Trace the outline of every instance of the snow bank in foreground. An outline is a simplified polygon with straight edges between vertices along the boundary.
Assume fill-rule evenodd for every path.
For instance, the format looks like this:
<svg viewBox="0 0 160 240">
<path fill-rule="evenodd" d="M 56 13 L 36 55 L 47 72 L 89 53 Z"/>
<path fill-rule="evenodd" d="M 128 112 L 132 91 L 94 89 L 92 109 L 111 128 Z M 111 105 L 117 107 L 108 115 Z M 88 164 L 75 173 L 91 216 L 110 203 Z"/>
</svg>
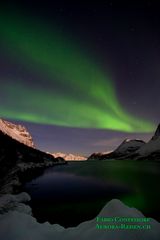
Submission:
<svg viewBox="0 0 160 240">
<path fill-rule="evenodd" d="M 0 198 L 0 213 L 2 214 L 7 212 L 13 210 L 24 213 L 29 214 L 31 215 L 32 213 L 31 208 L 23 203 L 30 201 L 31 198 L 30 197 L 27 193 L 23 192 L 22 193 L 15 195 L 10 194 L 6 194 L 1 197 Z"/>
<path fill-rule="evenodd" d="M 151 219 L 151 229 L 149 230 L 102 230 L 96 229 L 96 218 L 90 221 L 82 223 L 78 226 L 74 228 L 70 228 L 66 229 L 57 224 L 52 225 L 47 222 L 43 224 L 38 223 L 35 218 L 25 213 L 19 212 L 15 209 L 14 211 L 10 211 L 1 215 L 0 216 L 0 239 L 7 240 L 77 240 L 90 240 L 88 239 L 97 240 L 160 240 L 160 223 L 156 222 L 155 220 Z M 113 217 L 117 216 L 122 217 L 145 217 L 138 210 L 125 206 L 121 201 L 117 200 L 111 200 L 102 210 L 98 216 L 101 217 Z"/>
</svg>

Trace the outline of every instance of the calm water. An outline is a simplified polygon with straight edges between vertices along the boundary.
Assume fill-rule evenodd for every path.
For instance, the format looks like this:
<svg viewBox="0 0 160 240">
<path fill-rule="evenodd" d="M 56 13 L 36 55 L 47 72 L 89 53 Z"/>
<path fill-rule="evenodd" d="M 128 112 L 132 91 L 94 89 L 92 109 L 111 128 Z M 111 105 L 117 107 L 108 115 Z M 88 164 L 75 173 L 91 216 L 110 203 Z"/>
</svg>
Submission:
<svg viewBox="0 0 160 240">
<path fill-rule="evenodd" d="M 30 204 L 33 210 L 34 216 L 41 222 L 49 221 L 51 223 L 58 223 L 66 227 L 75 226 L 84 221 L 94 218 L 108 201 L 114 198 L 120 199 L 129 206 L 138 208 L 140 210 L 147 216 L 153 217 L 160 221 L 160 194 L 159 189 L 160 169 L 160 165 L 146 162 L 106 161 L 90 161 L 85 162 L 71 162 L 67 165 L 53 167 L 48 169 L 40 176 L 24 185 L 24 190 L 30 194 L 32 198 Z"/>
</svg>

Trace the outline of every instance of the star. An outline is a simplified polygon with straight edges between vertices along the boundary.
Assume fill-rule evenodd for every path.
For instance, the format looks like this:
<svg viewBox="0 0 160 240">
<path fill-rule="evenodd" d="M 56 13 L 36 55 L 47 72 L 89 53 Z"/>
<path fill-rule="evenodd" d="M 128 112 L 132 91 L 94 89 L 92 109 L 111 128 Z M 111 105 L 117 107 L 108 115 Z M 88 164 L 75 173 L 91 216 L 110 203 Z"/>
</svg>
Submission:
<svg viewBox="0 0 160 240">
<path fill-rule="evenodd" d="M 130 26 L 130 31 L 133 32 L 135 32 L 135 28 L 132 26 L 131 28 Z"/>
</svg>

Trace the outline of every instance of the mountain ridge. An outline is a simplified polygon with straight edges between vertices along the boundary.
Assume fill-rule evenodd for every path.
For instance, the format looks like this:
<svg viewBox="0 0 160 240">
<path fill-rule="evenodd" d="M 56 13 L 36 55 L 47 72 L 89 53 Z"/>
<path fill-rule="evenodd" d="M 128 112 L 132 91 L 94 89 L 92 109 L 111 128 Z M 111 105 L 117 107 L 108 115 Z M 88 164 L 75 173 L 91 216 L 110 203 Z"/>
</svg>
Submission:
<svg viewBox="0 0 160 240">
<path fill-rule="evenodd" d="M 26 128 L 27 127 L 21 126 L 23 125 L 14 124 L 1 118 L 0 119 L 0 130 L 5 134 L 6 134 L 12 138 L 22 143 L 23 143 L 28 146 L 35 148 L 35 144 L 34 144 L 32 136 L 30 134 Z"/>
<path fill-rule="evenodd" d="M 49 166 L 53 166 L 57 164 L 64 164 L 66 163 L 64 159 L 62 158 L 56 158 L 50 154 L 48 154 L 42 151 L 27 145 L 23 142 L 17 140 L 12 137 L 4 131 L 4 123 L 1 121 L 3 128 L 3 132 L 0 127 L 0 185 L 0 191 L 1 193 L 14 191 L 14 188 L 19 186 L 21 183 L 20 178 L 24 179 L 26 174 L 25 173 L 30 176 L 34 175 L 39 168 L 44 169 L 44 168 Z M 32 171 L 27 172 L 27 170 L 29 170 L 32 169 Z M 20 129 L 24 129 L 23 127 Z M 8 132 L 8 127 L 7 130 Z M 12 134 L 12 129 L 11 132 Z"/>
<path fill-rule="evenodd" d="M 95 159 L 104 160 L 111 159 L 126 160 L 124 159 L 141 160 L 149 160 L 160 161 L 160 124 L 159 124 L 153 136 L 148 142 L 144 142 L 143 140 L 137 139 L 126 139 L 113 151 L 111 153 L 105 154 L 98 153 L 97 157 L 95 153 L 91 154 L 88 158 L 88 160 L 93 160 L 95 155 Z"/>
</svg>

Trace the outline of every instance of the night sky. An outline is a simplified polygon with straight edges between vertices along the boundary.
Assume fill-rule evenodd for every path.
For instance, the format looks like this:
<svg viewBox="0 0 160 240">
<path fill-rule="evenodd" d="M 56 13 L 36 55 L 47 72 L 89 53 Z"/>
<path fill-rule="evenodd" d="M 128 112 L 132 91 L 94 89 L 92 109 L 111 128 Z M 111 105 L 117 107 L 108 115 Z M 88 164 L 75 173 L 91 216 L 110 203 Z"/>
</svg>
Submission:
<svg viewBox="0 0 160 240">
<path fill-rule="evenodd" d="M 0 5 L 0 86 L 1 90 L 0 99 L 0 114 L 2 118 L 23 124 L 29 129 L 38 148 L 46 151 L 57 152 L 57 151 L 79 153 L 86 155 L 98 151 L 107 151 L 115 148 L 125 138 L 140 138 L 146 141 L 150 138 L 160 120 L 160 97 L 159 93 L 160 85 L 160 7 L 156 1 L 143 0 L 125 3 L 121 1 L 98 1 L 94 3 L 73 1 L 43 1 L 39 2 L 27 1 L 20 2 L 8 1 Z"/>
</svg>

